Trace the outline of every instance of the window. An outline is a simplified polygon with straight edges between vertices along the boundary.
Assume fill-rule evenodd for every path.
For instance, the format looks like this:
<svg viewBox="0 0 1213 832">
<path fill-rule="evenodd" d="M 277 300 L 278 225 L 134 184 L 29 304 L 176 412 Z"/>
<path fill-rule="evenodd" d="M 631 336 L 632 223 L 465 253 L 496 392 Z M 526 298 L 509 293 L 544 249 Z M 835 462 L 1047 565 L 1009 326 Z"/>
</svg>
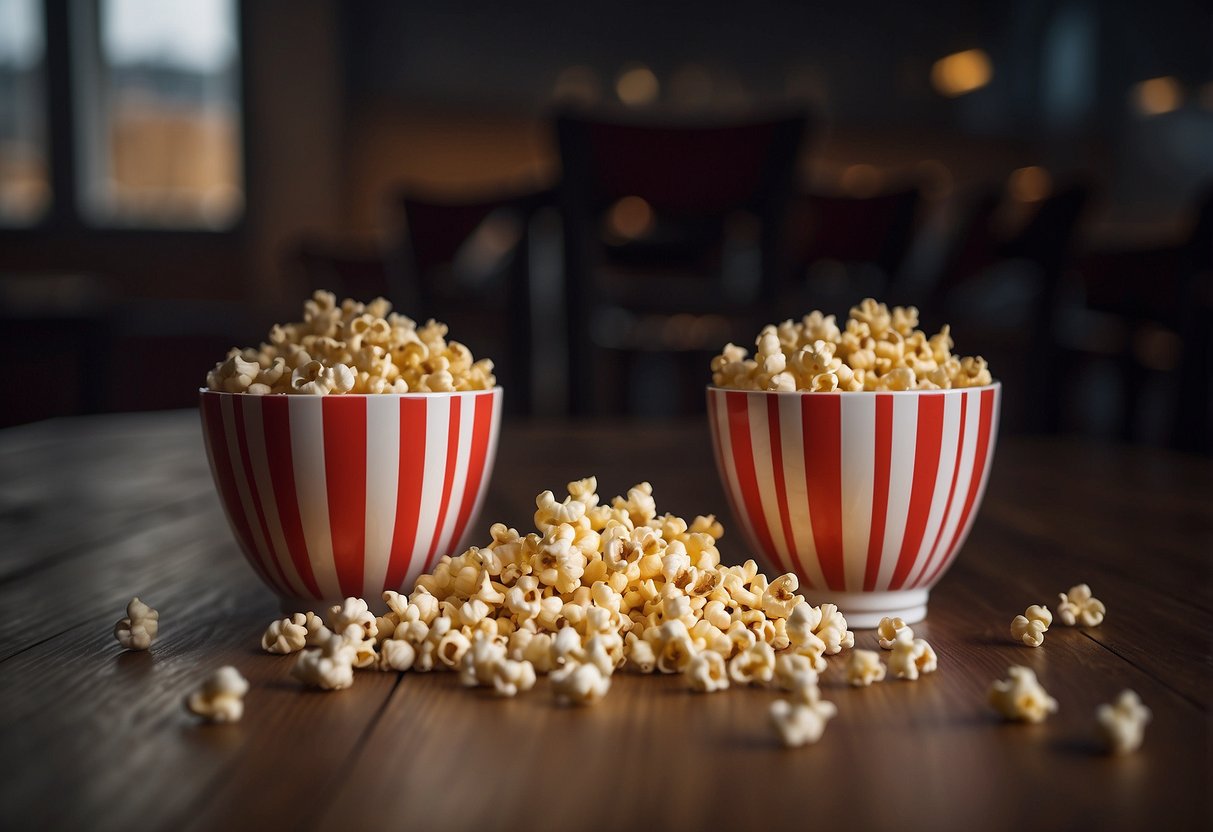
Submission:
<svg viewBox="0 0 1213 832">
<path fill-rule="evenodd" d="M 45 43 L 41 3 L 36 0 L 0 0 L 0 225 L 29 225 L 40 219 L 50 206 L 50 195 L 45 118 L 46 108 L 44 59 Z"/>
</svg>

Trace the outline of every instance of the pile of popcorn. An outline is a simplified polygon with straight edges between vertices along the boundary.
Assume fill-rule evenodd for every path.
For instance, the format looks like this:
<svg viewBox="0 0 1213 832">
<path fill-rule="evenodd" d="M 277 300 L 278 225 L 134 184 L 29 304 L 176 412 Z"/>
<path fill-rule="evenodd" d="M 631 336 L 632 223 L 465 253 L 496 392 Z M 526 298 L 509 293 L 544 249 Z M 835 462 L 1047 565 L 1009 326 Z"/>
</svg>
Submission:
<svg viewBox="0 0 1213 832">
<path fill-rule="evenodd" d="M 838 328 L 834 315 L 826 316 L 815 310 L 798 322 L 790 321 L 764 327 L 756 339 L 756 355 L 749 359 L 747 350 L 730 342 L 711 362 L 713 385 L 723 388 L 787 392 L 889 391 L 962 388 L 988 385 L 993 381 L 986 362 L 982 357 L 960 357 L 952 354 L 953 342 L 947 324 L 933 337 L 918 329 L 917 307 L 889 307 L 868 297 L 852 309 L 843 329 Z"/>
<path fill-rule="evenodd" d="M 466 345 L 447 338 L 447 325 L 431 320 L 419 328 L 409 317 L 391 312 L 391 303 L 382 297 L 365 304 L 347 298 L 338 305 L 334 294 L 319 290 L 304 304 L 303 321 L 274 326 L 260 348 L 234 349 L 206 375 L 207 389 L 220 392 L 262 394 L 309 394 L 443 392 L 492 389 L 496 383 L 491 359 L 476 360 Z"/>
</svg>

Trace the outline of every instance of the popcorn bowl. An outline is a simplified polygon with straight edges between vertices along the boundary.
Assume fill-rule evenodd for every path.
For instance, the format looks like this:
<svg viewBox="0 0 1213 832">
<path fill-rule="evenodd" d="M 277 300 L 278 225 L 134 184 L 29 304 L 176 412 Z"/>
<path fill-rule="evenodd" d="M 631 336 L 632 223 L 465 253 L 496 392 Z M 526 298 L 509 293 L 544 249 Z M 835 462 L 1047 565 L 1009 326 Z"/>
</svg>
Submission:
<svg viewBox="0 0 1213 832">
<path fill-rule="evenodd" d="M 490 390 L 444 393 L 309 396 L 236 394 L 200 390 L 202 426 L 211 471 L 230 526 L 245 556 L 263 582 L 285 601 L 302 601 L 305 608 L 351 596 L 378 597 L 384 590 L 408 587 L 442 555 L 455 551 L 481 507 L 492 472 L 500 426 L 502 387 Z"/>
<path fill-rule="evenodd" d="M 929 591 L 950 566 L 965 541 L 983 497 L 994 453 L 1002 386 L 997 382 L 987 386 L 946 390 L 822 393 L 751 391 L 708 387 L 708 413 L 718 471 L 734 515 L 749 545 L 775 570 L 797 574 L 801 592 L 811 603 L 835 602 L 853 626 L 870 629 L 884 616 L 902 617 L 908 624 L 925 618 Z"/>
</svg>

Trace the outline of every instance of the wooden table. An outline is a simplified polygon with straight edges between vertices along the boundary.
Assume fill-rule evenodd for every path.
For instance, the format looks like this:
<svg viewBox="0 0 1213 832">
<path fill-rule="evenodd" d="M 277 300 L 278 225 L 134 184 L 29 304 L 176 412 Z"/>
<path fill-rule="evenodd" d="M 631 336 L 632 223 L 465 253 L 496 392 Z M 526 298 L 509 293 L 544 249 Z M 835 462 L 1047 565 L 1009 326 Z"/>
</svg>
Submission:
<svg viewBox="0 0 1213 832">
<path fill-rule="evenodd" d="M 1206 828 L 1210 818 L 1210 650 L 1213 477 L 1208 462 L 1152 450 L 1099 447 L 1072 441 L 1005 441 L 998 452 L 987 498 L 966 549 L 933 595 L 929 620 L 916 628 L 939 652 L 940 670 L 915 682 L 887 681 L 867 689 L 847 688 L 836 657 L 821 684 L 840 712 L 818 745 L 796 750 L 778 748 L 765 715 L 776 692 L 738 689 L 707 697 L 686 692 L 678 678 L 616 675 L 609 697 L 596 709 L 554 707 L 545 683 L 512 702 L 461 690 L 453 674 L 358 674 L 354 688 L 338 693 L 305 692 L 288 675 L 293 659 L 262 654 L 258 635 L 279 609 L 239 555 L 210 483 L 195 413 L 59 420 L 0 432 L 0 760 L 0 828 L 206 829 L 263 828 L 555 829 L 705 828 L 1160 829 Z M 499 519 L 523 529 L 538 491 L 595 472 L 606 495 L 648 478 L 664 511 L 727 514 L 703 427 L 605 425 L 580 427 L 506 425 L 489 499 L 477 529 Z M 1041 650 L 1012 644 L 1007 629 L 1013 615 L 1084 580 L 1111 610 L 1095 629 L 1052 628 Z M 1123 759 L 1101 756 L 1090 742 L 1094 708 L 1127 687 L 1136 690 L 1156 714 L 1141 752 Z M 984 703 L 987 686 L 1016 662 L 1033 667 L 1060 704 L 1060 712 L 1040 726 L 1002 724 Z M 253 683 L 242 723 L 200 726 L 181 706 L 182 697 L 212 669 L 231 662 Z M 122 653 L 110 631 L 135 593 L 161 610 L 161 636 L 149 653 Z M 720 547 L 728 561 L 748 556 L 737 535 L 726 535 Z M 857 646 L 875 647 L 872 632 L 859 632 Z"/>
</svg>

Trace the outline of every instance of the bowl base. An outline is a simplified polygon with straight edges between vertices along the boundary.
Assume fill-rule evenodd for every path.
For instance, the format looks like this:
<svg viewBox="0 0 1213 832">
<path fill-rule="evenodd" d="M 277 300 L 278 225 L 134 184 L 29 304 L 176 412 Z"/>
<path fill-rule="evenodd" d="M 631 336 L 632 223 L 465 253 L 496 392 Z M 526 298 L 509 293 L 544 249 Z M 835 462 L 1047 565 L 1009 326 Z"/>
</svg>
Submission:
<svg viewBox="0 0 1213 832">
<path fill-rule="evenodd" d="M 884 592 L 852 592 L 802 591 L 807 601 L 814 604 L 833 603 L 839 607 L 851 629 L 874 629 L 883 617 L 900 617 L 908 624 L 922 621 L 926 616 L 929 590 L 925 589 Z"/>
</svg>

